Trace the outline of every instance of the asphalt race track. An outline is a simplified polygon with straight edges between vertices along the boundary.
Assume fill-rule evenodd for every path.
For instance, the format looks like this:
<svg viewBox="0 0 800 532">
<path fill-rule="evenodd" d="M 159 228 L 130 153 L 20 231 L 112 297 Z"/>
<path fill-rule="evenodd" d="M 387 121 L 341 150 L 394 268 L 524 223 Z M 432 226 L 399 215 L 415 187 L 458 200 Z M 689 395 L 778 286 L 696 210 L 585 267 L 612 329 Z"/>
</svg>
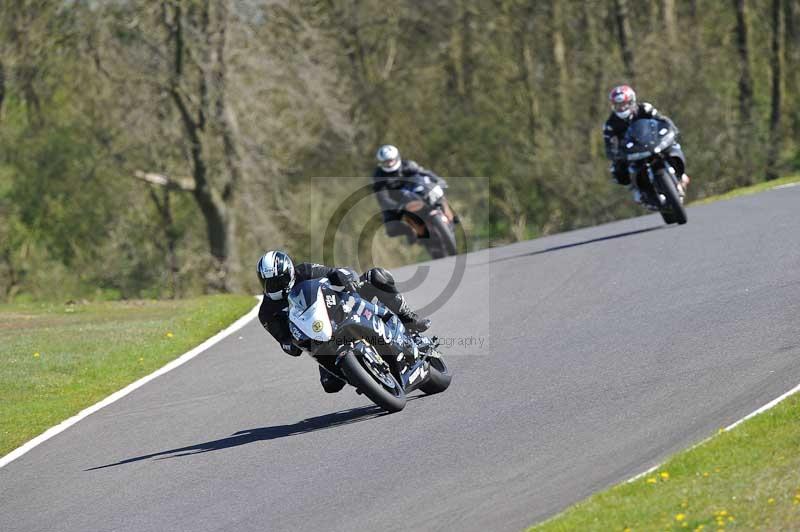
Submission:
<svg viewBox="0 0 800 532">
<path fill-rule="evenodd" d="M 400 414 L 382 415 L 351 388 L 330 397 L 321 390 L 312 360 L 286 357 L 255 321 L 196 358 L 71 427 L 0 470 L 0 531 L 82 531 L 467 530 L 520 530 L 613 483 L 627 479 L 754 410 L 800 382 L 800 186 L 688 209 L 689 225 L 665 228 L 657 214 L 470 254 L 464 278 L 447 304 L 433 314 L 433 332 L 449 338 L 448 361 L 455 375 L 451 389 L 439 396 L 415 397 Z M 411 294 L 411 301 L 422 307 L 447 283 L 455 262 L 453 258 L 432 263 L 429 278 Z M 410 278 L 411 267 L 397 273 Z"/>
</svg>

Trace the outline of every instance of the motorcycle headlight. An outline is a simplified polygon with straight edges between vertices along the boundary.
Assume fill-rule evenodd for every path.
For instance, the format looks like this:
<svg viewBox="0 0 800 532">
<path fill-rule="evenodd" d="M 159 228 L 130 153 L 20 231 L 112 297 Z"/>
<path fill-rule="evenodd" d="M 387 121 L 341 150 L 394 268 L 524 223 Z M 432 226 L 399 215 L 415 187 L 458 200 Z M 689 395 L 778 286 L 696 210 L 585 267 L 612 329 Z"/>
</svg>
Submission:
<svg viewBox="0 0 800 532">
<path fill-rule="evenodd" d="M 444 195 L 443 190 L 440 185 L 436 185 L 429 191 L 428 196 L 428 201 L 431 203 L 435 203 Z"/>
</svg>

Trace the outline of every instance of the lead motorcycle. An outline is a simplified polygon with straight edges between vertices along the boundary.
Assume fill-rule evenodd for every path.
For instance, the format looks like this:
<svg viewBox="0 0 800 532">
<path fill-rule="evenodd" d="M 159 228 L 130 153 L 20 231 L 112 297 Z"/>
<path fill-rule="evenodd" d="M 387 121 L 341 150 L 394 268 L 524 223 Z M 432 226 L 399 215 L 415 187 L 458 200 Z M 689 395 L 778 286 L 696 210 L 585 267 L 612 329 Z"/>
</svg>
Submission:
<svg viewBox="0 0 800 532">
<path fill-rule="evenodd" d="M 665 120 L 653 119 L 640 119 L 634 121 L 628 129 L 622 143 L 632 183 L 639 187 L 643 204 L 649 209 L 659 211 L 666 224 L 686 224 L 687 216 L 683 204 L 683 195 L 679 193 L 679 177 L 683 174 L 684 157 L 680 146 L 677 142 L 677 131 L 671 123 Z"/>
<path fill-rule="evenodd" d="M 416 198 L 405 203 L 401 213 L 401 220 L 411 228 L 419 241 L 423 244 L 434 259 L 445 257 L 457 254 L 457 249 L 455 225 L 457 219 L 444 194 L 447 185 L 445 180 L 440 178 L 436 183 L 424 174 L 403 178 L 402 189 L 413 194 Z"/>
<path fill-rule="evenodd" d="M 427 394 L 439 393 L 450 387 L 451 375 L 438 350 L 439 345 L 435 338 L 408 332 L 398 318 L 381 305 L 372 303 L 351 292 L 335 290 L 326 278 L 303 281 L 295 285 L 289 293 L 289 327 L 296 344 L 311 355 L 320 365 L 364 394 L 378 406 L 389 412 L 397 412 L 405 407 L 407 394 L 417 389 Z"/>
</svg>

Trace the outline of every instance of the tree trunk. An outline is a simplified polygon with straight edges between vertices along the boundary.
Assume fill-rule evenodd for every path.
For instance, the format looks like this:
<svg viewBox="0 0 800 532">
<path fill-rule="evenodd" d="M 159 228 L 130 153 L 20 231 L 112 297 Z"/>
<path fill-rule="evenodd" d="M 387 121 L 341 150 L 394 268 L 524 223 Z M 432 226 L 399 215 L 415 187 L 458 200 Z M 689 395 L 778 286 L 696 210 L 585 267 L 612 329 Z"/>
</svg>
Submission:
<svg viewBox="0 0 800 532">
<path fill-rule="evenodd" d="M 558 74 L 558 82 L 555 88 L 557 95 L 557 118 L 554 124 L 557 128 L 568 122 L 568 114 L 567 93 L 569 82 L 569 76 L 566 61 L 566 50 L 563 32 L 563 19 L 562 4 L 561 0 L 551 0 L 551 12 L 552 46 L 553 58 Z"/>
<path fill-rule="evenodd" d="M 469 0 L 463 0 L 461 4 L 462 8 L 461 19 L 461 47 L 460 51 L 461 67 L 461 92 L 467 105 L 471 104 L 473 97 L 474 73 L 475 67 L 473 47 L 474 33 L 472 26 L 475 20 Z"/>
<path fill-rule="evenodd" d="M 736 41 L 740 64 L 739 91 L 739 96 L 740 118 L 742 124 L 748 127 L 751 123 L 753 100 L 753 84 L 750 71 L 746 0 L 733 0 L 734 5 L 736 12 Z"/>
<path fill-rule="evenodd" d="M 594 6 L 584 1 L 582 8 L 582 19 L 586 42 L 585 54 L 589 54 L 587 68 L 591 73 L 591 79 L 590 92 L 587 99 L 588 103 L 588 116 L 592 122 L 601 123 L 605 118 L 602 113 L 600 103 L 606 100 L 599 95 L 604 94 L 605 75 L 604 56 L 599 38 L 596 18 L 604 19 L 606 14 L 605 5 Z M 596 158 L 600 152 L 599 136 L 595 128 L 584 128 L 587 137 L 586 142 L 592 159 Z M 603 12 L 598 14 L 598 9 Z"/>
<path fill-rule="evenodd" d="M 661 6 L 662 8 L 662 16 L 666 35 L 669 46 L 674 50 L 677 45 L 677 33 L 675 13 L 675 0 L 662 0 Z M 673 54 L 667 54 L 670 56 Z"/>
<path fill-rule="evenodd" d="M 193 185 L 192 194 L 204 218 L 210 252 L 214 265 L 213 271 L 209 272 L 207 280 L 210 289 L 214 291 L 233 291 L 237 286 L 236 277 L 230 273 L 236 270 L 233 261 L 237 255 L 233 211 L 230 207 L 237 181 L 232 176 L 223 187 L 215 187 L 209 179 L 207 158 L 206 133 L 209 110 L 209 96 L 212 83 L 224 94 L 224 80 L 215 79 L 200 69 L 194 85 L 187 78 L 187 74 L 184 70 L 187 55 L 181 8 L 175 7 L 171 24 L 166 21 L 174 51 L 169 93 L 180 115 L 189 153 Z M 210 25 L 210 5 L 205 1 L 200 8 L 200 29 L 205 39 L 199 52 L 219 75 L 225 76 L 224 61 L 224 27 L 227 20 L 223 17 L 221 23 L 222 42 L 213 57 L 213 42 Z M 191 99 L 184 97 L 186 85 L 195 87 L 197 103 L 191 108 Z M 224 110 L 224 95 L 220 100 Z"/>
<path fill-rule="evenodd" d="M 6 90 L 6 79 L 4 63 L 0 60 L 0 121 L 2 121 L 3 113 L 3 105 L 5 100 Z"/>
<path fill-rule="evenodd" d="M 784 35 L 785 48 L 784 80 L 786 85 L 784 94 L 785 110 L 790 122 L 791 133 L 794 138 L 800 136 L 800 103 L 797 96 L 800 89 L 797 71 L 800 66 L 800 0 L 786 0 L 784 15 L 785 26 Z"/>
<path fill-rule="evenodd" d="M 778 171 L 777 167 L 782 141 L 780 128 L 781 122 L 782 101 L 783 25 L 782 0 L 772 0 L 772 40 L 770 60 L 771 80 L 771 109 L 769 126 L 770 132 L 770 141 L 768 151 L 767 169 L 766 176 L 769 181 L 778 177 Z"/>
<path fill-rule="evenodd" d="M 536 150 L 539 108 L 534 76 L 535 60 L 534 51 L 530 42 L 533 35 L 534 18 L 533 5 L 527 5 L 521 14 L 522 22 L 521 28 L 515 35 L 516 44 L 515 49 L 519 54 L 517 60 L 521 74 L 521 80 L 525 89 L 526 101 L 526 114 L 529 140 L 534 152 Z"/>
<path fill-rule="evenodd" d="M 628 13 L 627 0 L 614 0 L 613 3 L 619 43 L 621 50 L 626 75 L 630 84 L 636 84 L 636 77 L 634 55 L 632 41 L 632 33 Z"/>
</svg>

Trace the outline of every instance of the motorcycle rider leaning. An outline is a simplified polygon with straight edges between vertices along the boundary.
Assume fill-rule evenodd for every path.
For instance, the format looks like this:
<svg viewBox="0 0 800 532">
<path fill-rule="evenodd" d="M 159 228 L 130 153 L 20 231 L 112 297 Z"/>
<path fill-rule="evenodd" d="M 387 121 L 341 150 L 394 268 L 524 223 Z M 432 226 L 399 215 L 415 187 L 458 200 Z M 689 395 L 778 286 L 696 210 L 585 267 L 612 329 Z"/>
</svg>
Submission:
<svg viewBox="0 0 800 532">
<path fill-rule="evenodd" d="M 403 189 L 404 177 L 411 177 L 419 175 L 427 177 L 434 183 L 439 183 L 442 179 L 431 171 L 422 167 L 412 160 L 401 159 L 398 148 L 392 145 L 382 145 L 376 153 L 377 165 L 372 175 L 373 183 L 373 189 L 382 212 L 384 225 L 388 236 L 393 237 L 405 235 L 411 243 L 415 238 L 415 233 L 409 226 L 401 222 L 401 210 L 408 202 L 418 198 L 414 193 Z"/>
<path fill-rule="evenodd" d="M 295 266 L 287 253 L 275 249 L 264 254 L 257 263 L 257 273 L 264 295 L 259 311 L 259 319 L 262 325 L 278 342 L 287 354 L 294 356 L 302 355 L 302 350 L 294 344 L 289 325 L 287 296 L 295 282 L 301 282 L 312 279 L 327 278 L 333 287 L 340 287 L 344 290 L 358 293 L 361 297 L 370 301 L 377 300 L 399 318 L 410 332 L 422 332 L 430 327 L 430 320 L 419 316 L 411 310 L 402 294 L 398 293 L 392 273 L 382 268 L 372 268 L 359 277 L 354 270 L 347 268 L 335 268 L 312 263 L 300 263 Z M 333 393 L 340 391 L 346 383 L 319 365 L 321 384 L 326 392 Z"/>
<path fill-rule="evenodd" d="M 606 156 L 611 162 L 610 170 L 617 184 L 628 186 L 632 190 L 634 201 L 638 203 L 642 201 L 641 194 L 636 185 L 632 183 L 627 169 L 627 165 L 621 145 L 630 124 L 637 119 L 653 118 L 666 121 L 677 132 L 677 128 L 669 117 L 661 113 L 651 104 L 646 102 L 637 103 L 636 92 L 628 85 L 620 85 L 615 87 L 610 91 L 609 96 L 612 112 L 604 125 L 603 132 Z M 679 145 L 675 145 L 672 149 L 675 153 L 670 153 L 670 163 L 681 177 L 678 184 L 678 191 L 682 198 L 691 180 L 685 172 L 685 160 Z"/>
</svg>

